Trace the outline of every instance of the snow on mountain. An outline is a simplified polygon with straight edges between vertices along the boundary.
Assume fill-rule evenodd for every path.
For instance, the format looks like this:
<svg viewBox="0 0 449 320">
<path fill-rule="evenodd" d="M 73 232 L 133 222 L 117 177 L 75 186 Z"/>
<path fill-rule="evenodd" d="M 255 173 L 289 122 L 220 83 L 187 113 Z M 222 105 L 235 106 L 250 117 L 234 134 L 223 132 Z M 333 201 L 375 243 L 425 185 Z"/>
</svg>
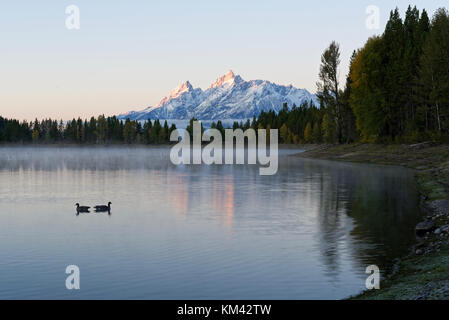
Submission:
<svg viewBox="0 0 449 320">
<path fill-rule="evenodd" d="M 121 119 L 141 120 L 152 119 L 171 119 L 186 120 L 194 117 L 201 120 L 247 119 L 258 115 L 263 111 L 280 111 L 285 102 L 291 108 L 295 103 L 298 107 L 302 103 L 312 101 L 315 105 L 319 106 L 318 98 L 304 89 L 298 89 L 292 86 L 284 86 L 261 80 L 244 81 L 241 77 L 230 71 L 212 83 L 208 89 L 194 88 L 188 81 L 173 90 L 154 107 L 149 107 L 141 111 L 133 111 L 117 116 Z"/>
<path fill-rule="evenodd" d="M 224 85 L 231 85 L 235 83 L 237 78 L 237 80 L 241 80 L 242 79 L 238 76 L 236 77 L 231 69 L 226 74 L 218 78 L 215 82 L 210 85 L 210 88 L 216 88 L 221 87 Z"/>
<path fill-rule="evenodd" d="M 183 93 L 187 93 L 190 92 L 194 90 L 192 86 L 189 81 L 186 81 L 186 82 L 176 88 L 169 93 L 169 95 L 163 98 L 156 107 L 157 108 L 164 105 L 164 104 L 168 103 L 172 100 L 179 98 Z"/>
</svg>

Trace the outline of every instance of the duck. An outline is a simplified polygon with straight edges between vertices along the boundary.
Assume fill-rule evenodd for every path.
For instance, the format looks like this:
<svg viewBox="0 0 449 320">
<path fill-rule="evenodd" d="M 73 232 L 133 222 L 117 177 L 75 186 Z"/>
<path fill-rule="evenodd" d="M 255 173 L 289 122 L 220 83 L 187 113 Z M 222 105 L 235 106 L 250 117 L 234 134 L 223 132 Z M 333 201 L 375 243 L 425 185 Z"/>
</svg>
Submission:
<svg viewBox="0 0 449 320">
<path fill-rule="evenodd" d="M 79 214 L 79 212 L 88 213 L 90 208 L 89 206 L 80 206 L 79 203 L 76 203 L 75 206 L 77 207 L 76 209 Z"/>
<path fill-rule="evenodd" d="M 99 205 L 94 207 L 94 208 L 96 212 L 109 212 L 111 210 L 111 206 L 112 202 L 108 202 L 108 205 Z"/>
</svg>

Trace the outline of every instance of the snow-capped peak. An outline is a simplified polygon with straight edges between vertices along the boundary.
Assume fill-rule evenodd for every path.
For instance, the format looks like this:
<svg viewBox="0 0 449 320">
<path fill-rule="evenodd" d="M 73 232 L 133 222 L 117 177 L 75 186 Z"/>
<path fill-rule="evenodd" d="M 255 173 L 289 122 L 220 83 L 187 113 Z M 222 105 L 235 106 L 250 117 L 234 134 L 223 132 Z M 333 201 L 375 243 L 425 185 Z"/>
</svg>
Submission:
<svg viewBox="0 0 449 320">
<path fill-rule="evenodd" d="M 187 81 L 185 82 L 174 89 L 165 97 L 162 99 L 156 107 L 162 106 L 164 104 L 169 101 L 177 98 L 183 94 L 184 93 L 193 91 L 193 87 L 189 81 Z"/>
<path fill-rule="evenodd" d="M 172 97 L 173 98 L 177 97 L 183 93 L 185 92 L 189 92 L 193 90 L 193 88 L 190 82 L 188 81 L 187 81 L 180 85 L 169 93 L 168 97 Z"/>
<path fill-rule="evenodd" d="M 211 84 L 210 88 L 215 88 L 220 87 L 226 84 L 233 84 L 242 78 L 238 77 L 240 76 L 235 76 L 235 75 L 232 70 L 229 70 L 226 74 L 218 78 L 215 82 Z"/>
<path fill-rule="evenodd" d="M 312 102 L 319 107 L 319 101 L 316 95 L 310 93 L 304 89 L 298 89 L 292 86 L 283 86 L 263 80 L 255 80 L 245 81 L 240 76 L 236 75 L 230 70 L 224 75 L 220 77 L 206 90 L 199 88 L 194 89 L 188 81 L 174 89 L 154 107 L 149 107 L 141 111 L 135 111 L 120 115 L 120 119 L 144 120 L 149 119 L 168 119 L 187 120 L 193 118 L 205 120 L 246 119 L 256 117 L 263 111 L 271 111 L 280 112 L 285 102 L 290 108 L 294 105 L 299 106 L 303 104 Z"/>
</svg>

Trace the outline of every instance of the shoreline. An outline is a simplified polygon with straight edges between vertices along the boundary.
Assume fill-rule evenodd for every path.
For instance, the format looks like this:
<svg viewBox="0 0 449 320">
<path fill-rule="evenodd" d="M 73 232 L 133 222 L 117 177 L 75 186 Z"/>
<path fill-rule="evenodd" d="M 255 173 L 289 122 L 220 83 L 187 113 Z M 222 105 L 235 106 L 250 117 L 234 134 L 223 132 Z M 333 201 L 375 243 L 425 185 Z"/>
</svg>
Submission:
<svg viewBox="0 0 449 320">
<path fill-rule="evenodd" d="M 396 265 L 395 272 L 381 280 L 381 290 L 368 290 L 346 299 L 377 300 L 432 300 L 449 299 L 449 145 L 428 142 L 419 144 L 405 145 L 387 145 L 365 144 L 337 145 L 310 145 L 305 147 L 306 151 L 295 156 L 304 158 L 321 159 L 336 161 L 366 163 L 386 165 L 397 165 L 415 170 L 415 179 L 421 196 L 420 206 L 425 224 L 419 224 L 416 228 L 421 230 L 422 234 L 416 238 L 416 242 L 410 249 L 408 254 L 402 257 L 396 257 L 400 260 Z"/>
<path fill-rule="evenodd" d="M 420 203 L 423 220 L 427 222 L 427 230 L 421 238 L 417 236 L 415 244 L 411 247 L 408 254 L 398 258 L 393 273 L 381 279 L 381 289 L 363 292 L 346 299 L 400 299 L 404 300 L 425 299 L 449 299 L 449 145 L 428 142 L 419 144 L 403 145 L 356 144 L 346 145 L 279 145 L 279 149 L 293 149 L 303 151 L 289 156 L 295 157 L 347 162 L 406 167 L 415 171 L 415 178 L 421 198 Z M 0 144 L 0 151 L 2 147 L 66 148 L 99 148 L 148 149 L 166 148 L 173 145 L 167 144 L 111 144 L 105 145 L 91 144 Z"/>
</svg>

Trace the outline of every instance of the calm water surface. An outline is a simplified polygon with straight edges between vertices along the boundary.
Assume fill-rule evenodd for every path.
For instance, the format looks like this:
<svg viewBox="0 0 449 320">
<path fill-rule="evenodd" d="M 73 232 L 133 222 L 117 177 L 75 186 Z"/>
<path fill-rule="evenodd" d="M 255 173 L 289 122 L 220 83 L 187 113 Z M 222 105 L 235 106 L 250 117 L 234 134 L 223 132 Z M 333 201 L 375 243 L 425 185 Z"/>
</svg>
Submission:
<svg viewBox="0 0 449 320">
<path fill-rule="evenodd" d="M 394 258 L 405 252 L 414 238 L 414 226 L 419 219 L 418 198 L 411 171 L 400 168 L 310 160 L 294 157 L 295 150 L 281 150 L 279 173 L 274 176 L 260 176 L 258 166 L 174 166 L 169 163 L 169 148 L 4 148 L 0 149 L 0 299 L 119 299 L 334 299 L 343 298 L 363 290 L 366 278 L 365 267 L 377 263 L 385 273 L 391 268 Z M 73 264 L 79 266 L 81 273 L 81 291 L 70 291 L 65 288 L 66 267 Z M 89 205 L 104 204 L 112 200 L 112 215 L 105 213 L 76 214 L 74 203 Z"/>
</svg>

